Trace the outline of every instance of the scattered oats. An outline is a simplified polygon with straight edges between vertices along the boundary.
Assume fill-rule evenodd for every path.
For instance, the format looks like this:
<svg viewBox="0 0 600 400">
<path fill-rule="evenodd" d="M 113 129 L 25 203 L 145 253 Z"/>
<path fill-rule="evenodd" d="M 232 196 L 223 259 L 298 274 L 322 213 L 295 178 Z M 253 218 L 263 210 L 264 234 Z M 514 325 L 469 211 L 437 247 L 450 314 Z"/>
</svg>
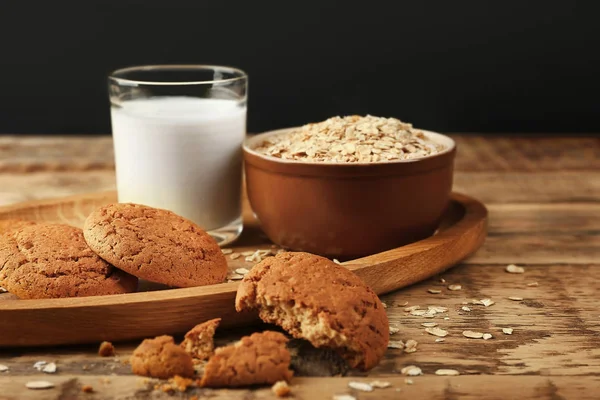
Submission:
<svg viewBox="0 0 600 400">
<path fill-rule="evenodd" d="M 509 296 L 508 299 L 514 301 L 523 301 L 524 299 L 525 298 L 513 296 Z"/>
<path fill-rule="evenodd" d="M 435 327 L 433 328 L 426 328 L 425 331 L 430 334 L 436 336 L 440 337 L 444 337 L 448 335 L 448 333 L 446 330 L 439 328 Z"/>
<path fill-rule="evenodd" d="M 512 335 L 513 331 L 513 328 L 502 328 L 502 332 L 507 335 Z"/>
<path fill-rule="evenodd" d="M 516 274 L 522 274 L 526 271 L 525 270 L 523 267 L 517 266 L 513 264 L 511 264 L 506 267 L 506 272 Z"/>
<path fill-rule="evenodd" d="M 30 381 L 25 384 L 25 385 L 28 389 L 37 390 L 49 389 L 54 387 L 56 386 L 52 383 L 47 381 Z"/>
<path fill-rule="evenodd" d="M 530 287 L 537 287 L 539 286 L 538 282 L 530 282 L 532 283 L 528 283 L 527 286 Z"/>
<path fill-rule="evenodd" d="M 468 331 L 464 331 L 462 332 L 463 336 L 464 336 L 468 338 L 479 339 L 483 338 L 484 334 L 480 332 Z"/>
<path fill-rule="evenodd" d="M 235 273 L 242 275 L 248 274 L 250 271 L 248 269 L 244 268 L 237 268 L 235 271 Z"/>
<path fill-rule="evenodd" d="M 440 282 L 442 283 L 446 283 L 446 280 L 444 278 L 440 278 Z"/>
<path fill-rule="evenodd" d="M 436 327 L 438 324 L 434 322 L 425 322 L 421 324 L 424 327 L 430 327 L 428 328 Z"/>
<path fill-rule="evenodd" d="M 223 249 L 221 249 L 222 254 L 226 255 L 229 254 L 233 253 L 233 249 L 225 248 Z"/>
<path fill-rule="evenodd" d="M 250 262 L 259 262 L 268 257 L 273 255 L 272 251 L 269 249 L 265 250 L 257 250 L 253 252 L 242 252 L 242 255 L 245 255 L 245 261 Z M 247 254 L 250 253 L 252 254 Z"/>
<path fill-rule="evenodd" d="M 448 288 L 451 291 L 458 291 L 462 289 L 462 286 L 459 284 L 451 284 L 453 285 L 449 285 Z"/>
<path fill-rule="evenodd" d="M 39 371 L 41 371 L 43 368 L 47 363 L 46 361 L 38 361 L 34 363 L 33 368 Z"/>
<path fill-rule="evenodd" d="M 374 388 L 387 388 L 391 386 L 391 383 L 386 381 L 379 381 L 378 380 L 370 382 L 370 385 Z"/>
<path fill-rule="evenodd" d="M 435 374 L 441 376 L 456 376 L 460 375 L 459 371 L 452 369 L 439 369 L 435 371 Z"/>
<path fill-rule="evenodd" d="M 342 263 L 337 259 L 336 260 L 334 257 L 333 262 L 339 265 Z"/>
<path fill-rule="evenodd" d="M 407 379 L 406 377 L 405 382 L 407 385 L 411 385 L 413 384 L 413 380 L 408 378 Z"/>
<path fill-rule="evenodd" d="M 493 338 L 493 335 L 492 335 L 488 333 L 484 333 L 482 337 L 484 340 L 488 340 Z"/>
<path fill-rule="evenodd" d="M 352 381 L 348 383 L 348 386 L 353 389 L 365 392 L 369 392 L 373 391 L 373 387 L 370 384 L 362 382 Z"/>
<path fill-rule="evenodd" d="M 410 312 L 421 309 L 419 305 L 415 305 L 413 306 L 407 307 L 403 310 L 406 312 Z"/>
<path fill-rule="evenodd" d="M 422 371 L 421 368 L 418 367 L 413 365 L 409 365 L 401 369 L 401 373 L 404 375 L 413 376 L 417 376 L 422 375 Z"/>
<path fill-rule="evenodd" d="M 391 324 L 389 327 L 389 334 L 392 335 L 393 335 L 399 332 L 400 330 L 400 328 L 392 326 Z"/>
<path fill-rule="evenodd" d="M 468 312 L 472 311 L 471 310 L 468 306 L 464 306 L 460 308 L 463 309 L 461 310 Z"/>
<path fill-rule="evenodd" d="M 445 341 L 445 339 L 443 338 L 436 338 L 435 341 L 436 343 L 440 343 Z"/>
<path fill-rule="evenodd" d="M 251 250 L 249 251 L 247 251 L 241 252 L 241 255 L 247 257 L 245 256 L 250 256 L 254 254 L 257 251 Z"/>
<path fill-rule="evenodd" d="M 239 253 L 233 253 L 230 255 L 230 259 L 234 260 L 239 258 L 242 255 Z"/>
<path fill-rule="evenodd" d="M 492 300 L 488 298 L 480 300 L 481 304 L 485 306 L 486 307 L 488 307 L 496 303 Z"/>
<path fill-rule="evenodd" d="M 5 365 L 1 364 L 0 365 L 0 372 L 4 372 L 9 370 L 9 367 Z"/>
<path fill-rule="evenodd" d="M 55 363 L 54 364 L 53 362 L 46 365 L 42 368 L 42 372 L 52 374 L 56 372 L 57 371 L 57 367 Z"/>
<path fill-rule="evenodd" d="M 437 289 L 428 289 L 427 291 L 432 294 L 440 294 L 441 292 L 441 290 Z"/>
<path fill-rule="evenodd" d="M 387 348 L 400 349 L 404 349 L 405 345 L 403 341 L 399 340 L 397 341 L 390 341 L 389 340 Z"/>
<path fill-rule="evenodd" d="M 418 342 L 414 340 L 410 339 L 406 341 L 404 352 L 407 353 L 413 353 L 417 351 Z"/>
<path fill-rule="evenodd" d="M 381 302 L 384 309 L 387 309 L 388 307 L 386 303 L 382 301 L 383 302 Z"/>
<path fill-rule="evenodd" d="M 353 396 L 348 394 L 343 394 L 339 395 L 334 395 L 332 398 L 332 400 L 357 400 L 356 397 Z"/>
<path fill-rule="evenodd" d="M 239 274 L 232 274 L 226 277 L 229 279 L 232 280 L 239 280 L 243 279 L 244 276 Z"/>
</svg>

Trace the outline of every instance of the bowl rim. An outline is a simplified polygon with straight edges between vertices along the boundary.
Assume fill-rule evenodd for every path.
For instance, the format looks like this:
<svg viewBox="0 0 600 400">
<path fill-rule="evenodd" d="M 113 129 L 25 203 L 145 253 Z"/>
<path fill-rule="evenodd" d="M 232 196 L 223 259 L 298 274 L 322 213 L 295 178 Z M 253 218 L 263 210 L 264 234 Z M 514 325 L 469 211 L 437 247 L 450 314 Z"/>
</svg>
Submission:
<svg viewBox="0 0 600 400">
<path fill-rule="evenodd" d="M 442 144 L 446 145 L 445 149 L 437 153 L 418 158 L 398 160 L 391 160 L 372 162 L 311 162 L 296 160 L 291 160 L 274 157 L 257 152 L 251 147 L 258 142 L 264 140 L 269 137 L 300 129 L 300 126 L 267 131 L 246 137 L 243 143 L 243 150 L 249 154 L 264 160 L 277 163 L 290 165 L 333 166 L 338 167 L 355 166 L 374 166 L 412 164 L 441 157 L 456 150 L 456 144 L 455 140 L 448 136 L 440 133 L 421 129 L 417 129 L 426 134 L 427 137 Z"/>
</svg>

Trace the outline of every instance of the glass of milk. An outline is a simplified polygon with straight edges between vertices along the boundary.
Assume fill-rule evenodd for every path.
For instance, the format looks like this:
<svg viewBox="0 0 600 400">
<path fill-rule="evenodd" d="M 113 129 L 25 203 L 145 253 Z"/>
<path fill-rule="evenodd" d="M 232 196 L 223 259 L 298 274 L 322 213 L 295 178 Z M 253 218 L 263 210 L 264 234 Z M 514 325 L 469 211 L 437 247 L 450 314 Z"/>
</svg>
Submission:
<svg viewBox="0 0 600 400">
<path fill-rule="evenodd" d="M 119 202 L 137 203 L 170 210 L 193 221 L 207 231 L 222 245 L 232 242 L 239 236 L 243 228 L 241 214 L 242 158 L 242 145 L 246 132 L 247 76 L 243 71 L 229 67 L 196 65 L 159 65 L 127 68 L 114 71 L 109 78 L 109 89 L 115 156 L 118 197 Z"/>
</svg>

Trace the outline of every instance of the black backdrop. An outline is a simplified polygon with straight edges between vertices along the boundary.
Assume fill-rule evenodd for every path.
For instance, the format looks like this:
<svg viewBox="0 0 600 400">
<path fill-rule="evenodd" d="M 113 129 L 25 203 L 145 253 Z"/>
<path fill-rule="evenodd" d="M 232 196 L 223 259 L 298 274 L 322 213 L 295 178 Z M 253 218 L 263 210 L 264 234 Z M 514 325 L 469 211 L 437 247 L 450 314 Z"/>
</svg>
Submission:
<svg viewBox="0 0 600 400">
<path fill-rule="evenodd" d="M 444 131 L 513 132 L 599 132 L 600 12 L 599 1 L 552 0 L 542 1 L 349 1 L 119 0 L 1 0 L 0 5 L 0 36 L 1 40 L 0 133 L 108 133 L 110 128 L 105 76 L 115 68 L 132 65 L 163 63 L 207 63 L 237 66 L 247 71 L 250 77 L 249 131 L 257 131 L 300 124 L 340 114 L 371 114 L 397 117 L 423 128 Z"/>
</svg>

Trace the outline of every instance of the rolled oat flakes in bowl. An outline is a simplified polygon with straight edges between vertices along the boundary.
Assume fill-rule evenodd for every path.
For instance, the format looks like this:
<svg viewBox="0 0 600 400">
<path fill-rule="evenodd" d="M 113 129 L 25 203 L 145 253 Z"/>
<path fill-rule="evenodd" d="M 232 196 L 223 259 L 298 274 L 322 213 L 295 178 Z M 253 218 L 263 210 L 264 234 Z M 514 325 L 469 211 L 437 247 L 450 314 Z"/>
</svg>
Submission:
<svg viewBox="0 0 600 400">
<path fill-rule="evenodd" d="M 415 129 L 411 125 L 392 118 L 368 116 L 332 117 L 325 121 L 299 127 L 268 132 L 248 138 L 243 146 L 248 195 L 251 205 L 265 232 L 275 243 L 293 249 L 339 258 L 357 257 L 379 252 L 428 237 L 435 231 L 448 204 L 452 183 L 453 165 L 456 147 L 452 139 L 441 134 Z"/>
</svg>

